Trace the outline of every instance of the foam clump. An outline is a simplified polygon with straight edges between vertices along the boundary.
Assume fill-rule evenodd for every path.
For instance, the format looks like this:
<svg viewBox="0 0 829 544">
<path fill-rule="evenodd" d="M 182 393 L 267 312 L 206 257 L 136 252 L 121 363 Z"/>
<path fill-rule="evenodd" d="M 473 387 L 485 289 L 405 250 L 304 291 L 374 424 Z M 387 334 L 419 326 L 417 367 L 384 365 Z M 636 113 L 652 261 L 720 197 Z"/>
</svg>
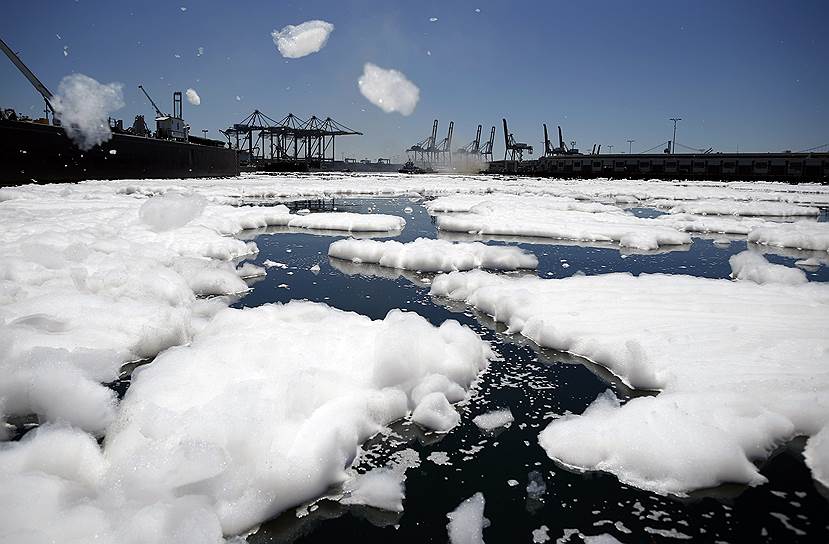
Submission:
<svg viewBox="0 0 829 544">
<path fill-rule="evenodd" d="M 166 231 L 184 226 L 201 215 L 207 203 L 206 199 L 202 195 L 194 194 L 165 193 L 167 194 L 152 197 L 146 200 L 142 205 L 139 211 L 139 215 L 142 221 L 148 225 L 156 232 Z"/>
<path fill-rule="evenodd" d="M 427 429 L 442 432 L 446 432 L 457 426 L 460 421 L 460 416 L 454 408 L 449 402 L 444 394 L 440 392 L 435 392 L 425 395 L 417 405 L 412 414 L 412 421 Z"/>
<path fill-rule="evenodd" d="M 362 263 L 376 264 L 384 267 L 427 272 L 447 272 L 455 270 L 469 270 L 475 268 L 485 268 L 499 270 L 531 269 L 537 267 L 538 259 L 532 254 L 517 247 L 503 246 L 489 246 L 478 242 L 464 243 L 457 243 L 441 240 L 419 238 L 411 242 L 363 240 L 350 239 L 334 241 L 330 246 L 328 253 L 330 257 Z"/>
<path fill-rule="evenodd" d="M 717 216 L 697 215 L 686 213 L 674 213 L 658 216 L 655 220 L 684 232 L 707 233 L 716 233 L 740 235 L 747 235 L 755 228 L 769 224 L 766 219 L 760 219 L 752 217 L 732 216 Z"/>
<path fill-rule="evenodd" d="M 251 278 L 265 276 L 266 274 L 266 269 L 249 262 L 245 262 L 235 270 L 239 277 L 244 278 Z"/>
<path fill-rule="evenodd" d="M 612 535 L 605 533 L 601 534 L 595 535 L 582 535 L 582 540 L 583 538 L 585 544 L 623 544 Z"/>
<path fill-rule="evenodd" d="M 809 466 L 815 479 L 825 487 L 829 489 L 829 425 L 827 425 L 816 434 L 809 438 L 804 451 L 804 455 L 807 466 Z"/>
<path fill-rule="evenodd" d="M 513 422 L 514 418 L 509 408 L 489 412 L 477 416 L 473 419 L 473 423 L 481 429 L 486 430 L 492 430 L 501 427 L 507 426 Z"/>
<path fill-rule="evenodd" d="M 188 101 L 191 105 L 197 106 L 201 104 L 201 99 L 197 91 L 192 88 L 188 88 L 185 93 L 186 97 Z"/>
<path fill-rule="evenodd" d="M 404 116 L 412 114 L 419 100 L 420 90 L 416 85 L 407 79 L 403 73 L 397 70 L 383 68 L 371 63 L 365 63 L 364 71 L 358 82 L 358 86 L 361 92 L 366 99 L 386 113 L 397 112 Z"/>
<path fill-rule="evenodd" d="M 813 436 L 829 423 L 829 376 L 823 371 L 829 347 L 829 286 L 818 284 L 763 284 L 675 275 L 644 275 L 612 274 L 561 279 L 517 278 L 477 271 L 443 274 L 433 280 L 431 294 L 464 301 L 508 326 L 508 333 L 521 334 L 543 347 L 572 352 L 604 366 L 632 387 L 662 390 L 656 397 L 636 397 L 622 406 L 611 392 L 599 396 L 582 415 L 568 415 L 552 421 L 538 439 L 550 457 L 573 468 L 611 472 L 624 482 L 656 492 L 683 495 L 692 490 L 731 482 L 756 485 L 766 481 L 753 462 L 765 459 L 777 447 L 797 435 Z"/>
<path fill-rule="evenodd" d="M 547 491 L 546 483 L 542 474 L 538 471 L 535 470 L 528 473 L 528 483 L 526 487 L 527 496 L 529 499 L 542 500 Z"/>
<path fill-rule="evenodd" d="M 346 496 L 339 501 L 344 504 L 355 505 L 363 505 L 395 512 L 403 512 L 403 500 L 405 496 L 404 485 L 404 474 L 399 471 L 395 471 L 385 468 L 376 468 L 358 476 L 346 485 Z"/>
<path fill-rule="evenodd" d="M 186 543 L 223 542 L 219 520 L 204 498 L 188 494 L 176 497 L 172 494 L 149 504 L 133 497 L 114 480 L 108 460 L 92 437 L 76 429 L 59 425 L 44 425 L 26 434 L 18 443 L 0 444 L 0 502 L 0 540 L 19 542 L 86 542 L 94 540 L 105 542 L 132 542 L 139 534 L 141 543 L 160 544 L 173 541 Z"/>
<path fill-rule="evenodd" d="M 242 310 L 222 309 L 183 346 L 167 350 L 133 374 L 133 382 L 108 430 L 103 451 L 90 435 L 77 429 L 45 425 L 19 442 L 0 446 L 0 492 L 15 496 L 4 503 L 27 505 L 25 513 L 17 510 L 0 524 L 0 537 L 13 534 L 20 540 L 36 534 L 61 541 L 74 534 L 80 539 L 139 532 L 146 541 L 218 541 L 221 534 L 234 535 L 282 511 L 323 494 L 331 485 L 342 482 L 363 441 L 410 411 L 414 389 L 424 384 L 433 389 L 438 374 L 466 392 L 491 355 L 491 350 L 475 333 L 451 320 L 436 328 L 418 315 L 395 310 L 379 321 L 311 302 L 293 302 Z M 401 477 L 373 471 L 353 484 L 349 501 L 399 511 L 402 497 Z"/>
<path fill-rule="evenodd" d="M 342 480 L 361 443 L 389 423 L 406 415 L 412 403 L 410 394 L 420 381 L 439 372 L 466 390 L 486 363 L 490 348 L 471 331 L 450 320 L 437 328 L 415 314 L 393 311 L 381 322 L 309 302 L 293 302 L 283 305 L 267 305 L 253 309 L 221 311 L 187 346 L 167 351 L 137 375 L 122 404 L 119 418 L 107 436 L 107 454 L 129 490 L 159 498 L 171 486 L 185 486 L 214 503 L 226 535 L 237 533 L 285 509 L 320 495 L 332 484 Z"/>
<path fill-rule="evenodd" d="M 0 249 L 0 320 L 3 324 L 0 345 L 0 402 L 7 417 L 37 415 L 41 422 L 66 422 L 100 436 L 116 416 L 117 402 L 113 391 L 101 384 L 118 380 L 123 365 L 151 358 L 167 348 L 188 342 L 201 325 L 216 312 L 221 301 L 207 302 L 196 298 L 202 295 L 226 295 L 248 290 L 231 261 L 256 252 L 256 245 L 222 235 L 221 228 L 234 231 L 243 229 L 236 207 L 209 204 L 205 197 L 172 190 L 148 198 L 112 192 L 90 198 L 86 185 L 70 185 L 53 194 L 46 188 L 38 198 L 15 198 L 1 202 L 4 228 Z"/>
<path fill-rule="evenodd" d="M 454 511 L 446 514 L 450 521 L 447 526 L 450 544 L 483 544 L 483 529 L 490 525 L 489 520 L 484 517 L 485 500 L 483 494 L 479 492 L 463 501 Z"/>
<path fill-rule="evenodd" d="M 402 230 L 406 224 L 404 217 L 382 214 L 363 214 L 347 212 L 319 212 L 295 217 L 286 225 L 295 228 L 346 231 L 349 232 L 386 232 Z"/>
<path fill-rule="evenodd" d="M 60 82 L 57 94 L 51 98 L 51 103 L 54 108 L 55 116 L 59 118 L 66 133 L 80 149 L 85 151 L 111 139 L 111 133 L 108 118 L 114 112 L 124 106 L 122 87 L 121 83 L 102 84 L 87 75 L 77 73 L 64 77 Z"/>
<path fill-rule="evenodd" d="M 791 223 L 785 223 L 754 228 L 748 235 L 748 241 L 758 244 L 779 247 L 821 251 L 829 251 L 829 223 L 810 221 L 798 221 Z"/>
<path fill-rule="evenodd" d="M 548 533 L 549 529 L 546 525 L 542 525 L 537 529 L 533 530 L 531 534 L 532 538 L 532 542 L 535 544 L 542 544 L 548 541 L 550 537 Z"/>
<path fill-rule="evenodd" d="M 538 237 L 588 242 L 613 242 L 625 247 L 643 250 L 654 250 L 663 246 L 687 244 L 691 242 L 690 236 L 660 221 L 636 217 L 616 208 L 595 203 L 580 203 L 548 197 L 532 199 L 513 195 L 501 195 L 494 199 L 484 200 L 465 211 L 438 214 L 436 222 L 439 230 L 488 236 L 507 236 Z M 441 209 L 463 209 L 463 201 L 459 204 L 455 201 L 432 206 L 432 210 L 436 212 Z"/>
<path fill-rule="evenodd" d="M 752 201 L 742 201 L 727 199 L 698 200 L 676 204 L 670 210 L 671 214 L 718 215 L 759 216 L 775 216 L 779 217 L 798 216 L 819 216 L 820 210 L 816 207 L 799 205 L 786 202 Z"/>
<path fill-rule="evenodd" d="M 625 213 L 618 207 L 598 202 L 582 200 L 568 196 L 501 194 L 459 194 L 448 196 L 440 196 L 423 204 L 432 216 L 444 213 L 467 213 L 471 212 L 486 213 L 491 213 L 499 209 L 515 207 L 525 208 L 529 207 L 550 212 L 559 211 L 578 211 L 588 213 L 612 213 L 621 215 Z"/>
<path fill-rule="evenodd" d="M 729 261 L 732 271 L 732 277 L 738 280 L 752 281 L 760 284 L 773 283 L 780 283 L 792 285 L 804 284 L 808 282 L 806 275 L 802 270 L 781 265 L 769 263 L 762 255 L 749 251 L 745 251 L 730 257 Z"/>
<path fill-rule="evenodd" d="M 325 45 L 331 33 L 334 29 L 334 25 L 322 20 L 310 20 L 297 25 L 287 25 L 278 31 L 274 30 L 271 34 L 273 41 L 281 55 L 286 58 L 300 58 L 320 51 Z"/>
</svg>

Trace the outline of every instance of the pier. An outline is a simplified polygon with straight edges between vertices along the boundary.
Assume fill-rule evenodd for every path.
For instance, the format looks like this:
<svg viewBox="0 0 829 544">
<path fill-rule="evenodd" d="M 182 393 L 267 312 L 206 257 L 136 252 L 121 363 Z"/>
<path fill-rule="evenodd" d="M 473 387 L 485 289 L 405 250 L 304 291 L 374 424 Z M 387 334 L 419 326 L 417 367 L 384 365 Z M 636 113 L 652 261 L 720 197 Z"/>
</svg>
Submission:
<svg viewBox="0 0 829 544">
<path fill-rule="evenodd" d="M 552 155 L 533 160 L 501 160 L 490 162 L 487 174 L 512 174 L 543 177 L 567 178 L 643 178 L 678 179 L 699 179 L 729 181 L 753 181 L 758 180 L 781 181 L 792 183 L 809 182 L 829 183 L 829 153 L 783 153 L 640 154 L 611 154 L 591 155 L 573 154 Z"/>
</svg>

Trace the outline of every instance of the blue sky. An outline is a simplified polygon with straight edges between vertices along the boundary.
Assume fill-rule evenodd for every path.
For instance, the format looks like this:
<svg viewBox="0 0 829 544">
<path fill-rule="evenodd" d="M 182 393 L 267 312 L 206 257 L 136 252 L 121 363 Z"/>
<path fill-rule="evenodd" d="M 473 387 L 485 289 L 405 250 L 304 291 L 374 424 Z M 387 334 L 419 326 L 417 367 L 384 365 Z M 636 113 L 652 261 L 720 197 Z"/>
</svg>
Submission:
<svg viewBox="0 0 829 544">
<path fill-rule="evenodd" d="M 442 138 L 450 119 L 455 121 L 454 149 L 470 141 L 479 122 L 486 132 L 505 115 L 518 140 L 540 146 L 543 122 L 563 126 L 566 138 L 586 150 L 595 142 L 626 151 L 626 139 L 635 139 L 633 151 L 641 151 L 671 138 L 670 117 L 681 116 L 677 140 L 687 145 L 729 151 L 763 151 L 798 150 L 829 142 L 829 31 L 829 2 L 708 1 L 694 2 L 637 1 L 559 2 L 466 1 L 372 2 L 365 0 L 314 1 L 204 1 L 150 2 L 26 0 L 6 3 L 0 26 L 1 35 L 54 93 L 62 76 L 78 71 L 103 82 L 123 82 L 126 105 L 117 115 L 129 123 L 136 113 L 153 113 L 136 86 L 142 82 L 164 109 L 170 109 L 171 91 L 194 87 L 203 98 L 200 107 L 185 105 L 185 117 L 196 133 L 206 127 L 212 136 L 257 108 L 277 119 L 287 114 L 330 116 L 366 135 L 339 140 L 337 150 L 355 158 L 401 156 L 404 148 L 428 135 L 433 118 L 440 118 Z M 356 83 L 365 62 L 400 70 L 421 89 L 421 99 L 411 117 L 384 113 L 361 96 Z M 282 59 L 272 41 L 270 31 L 311 19 L 324 19 L 336 27 L 323 51 L 300 59 Z M 0 105 L 35 114 L 43 103 L 9 61 L 0 62 Z M 499 125 L 495 156 L 503 148 Z"/>
</svg>

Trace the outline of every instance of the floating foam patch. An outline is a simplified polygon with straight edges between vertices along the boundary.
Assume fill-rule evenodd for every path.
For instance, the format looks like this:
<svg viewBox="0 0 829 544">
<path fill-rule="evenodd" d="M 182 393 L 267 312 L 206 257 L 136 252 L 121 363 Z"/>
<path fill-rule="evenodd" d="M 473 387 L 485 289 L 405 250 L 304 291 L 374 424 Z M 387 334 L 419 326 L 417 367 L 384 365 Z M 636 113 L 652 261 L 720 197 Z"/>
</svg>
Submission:
<svg viewBox="0 0 829 544">
<path fill-rule="evenodd" d="M 567 415 L 553 421 L 538 437 L 549 456 L 570 467 L 611 472 L 627 483 L 656 492 L 680 494 L 729 482 L 756 485 L 766 481 L 753 462 L 765 459 L 775 448 L 797 435 L 814 436 L 829 423 L 829 375 L 825 370 L 829 341 L 829 286 L 815 283 L 798 284 L 719 280 L 677 275 L 640 275 L 614 274 L 553 279 L 505 277 L 480 271 L 439 274 L 432 283 L 431 294 L 463 300 L 508 326 L 508 333 L 521 334 L 541 346 L 575 353 L 603 365 L 632 387 L 662 390 L 656 397 L 636 397 L 622 406 L 611 392 L 599 396 L 582 415 Z"/>
</svg>

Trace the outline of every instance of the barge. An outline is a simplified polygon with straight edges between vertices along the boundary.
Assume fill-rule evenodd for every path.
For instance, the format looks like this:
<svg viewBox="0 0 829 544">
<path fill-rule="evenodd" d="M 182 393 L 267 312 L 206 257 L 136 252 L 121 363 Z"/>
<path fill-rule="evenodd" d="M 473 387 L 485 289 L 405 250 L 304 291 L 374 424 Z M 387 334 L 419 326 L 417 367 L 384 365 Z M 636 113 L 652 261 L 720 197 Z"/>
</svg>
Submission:
<svg viewBox="0 0 829 544">
<path fill-rule="evenodd" d="M 237 176 L 240 172 L 238 152 L 221 141 L 190 136 L 189 127 L 182 118 L 182 92 L 173 93 L 173 115 L 164 114 L 141 86 L 139 86 L 156 110 L 156 131 L 151 133 L 142 115 L 136 116 L 132 126 L 125 129 L 121 120 L 109 120 L 110 139 L 85 151 L 77 147 L 56 118 L 52 103 L 53 95 L 9 47 L 0 39 L 0 48 L 43 98 L 46 105 L 46 118 L 34 120 L 18 116 L 14 110 L 8 109 L 0 112 L 0 186 L 10 186 L 28 183 L 70 182 L 93 179 L 183 178 Z"/>
</svg>

